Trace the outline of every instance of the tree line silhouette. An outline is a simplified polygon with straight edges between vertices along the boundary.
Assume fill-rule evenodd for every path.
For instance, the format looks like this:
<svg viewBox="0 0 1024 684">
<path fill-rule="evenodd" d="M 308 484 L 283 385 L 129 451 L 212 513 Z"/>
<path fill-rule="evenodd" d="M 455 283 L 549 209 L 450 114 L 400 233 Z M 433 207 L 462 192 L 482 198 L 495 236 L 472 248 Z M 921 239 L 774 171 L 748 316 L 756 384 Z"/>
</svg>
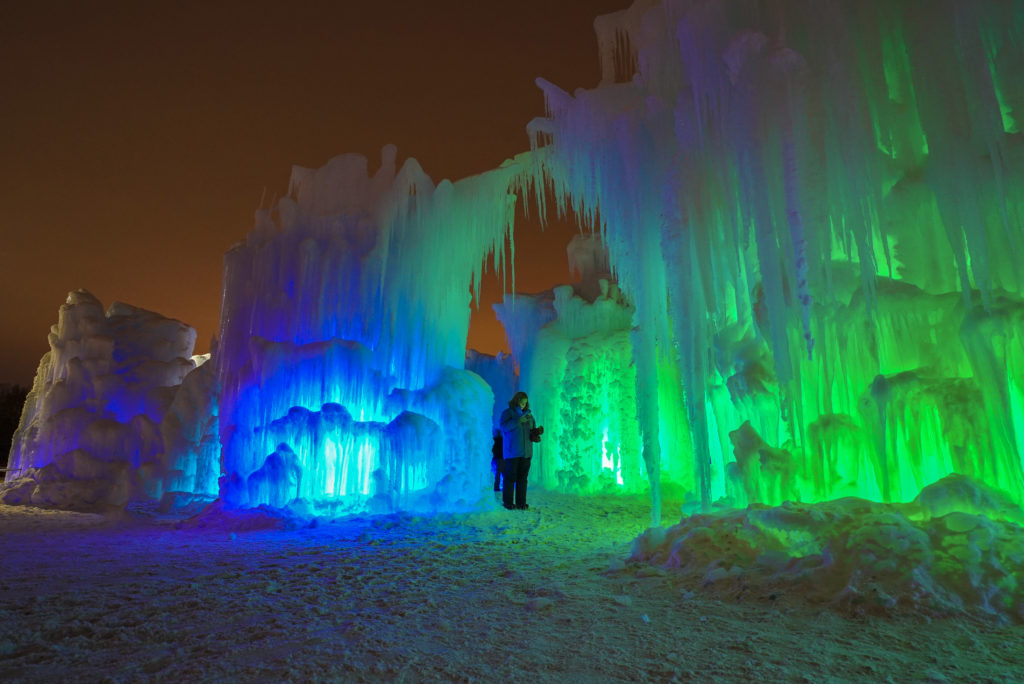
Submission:
<svg viewBox="0 0 1024 684">
<path fill-rule="evenodd" d="M 13 435 L 18 426 L 29 388 L 24 386 L 14 384 L 0 383 L 0 467 L 7 468 Z M 0 482 L 4 481 L 1 473 L 0 473 Z"/>
</svg>

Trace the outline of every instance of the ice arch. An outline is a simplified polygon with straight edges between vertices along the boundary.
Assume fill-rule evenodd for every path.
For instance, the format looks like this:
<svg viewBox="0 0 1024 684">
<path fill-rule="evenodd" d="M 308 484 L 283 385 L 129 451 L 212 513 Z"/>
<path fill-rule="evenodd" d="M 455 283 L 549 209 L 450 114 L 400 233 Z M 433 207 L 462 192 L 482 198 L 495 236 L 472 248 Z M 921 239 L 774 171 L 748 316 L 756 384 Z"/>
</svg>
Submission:
<svg viewBox="0 0 1024 684">
<path fill-rule="evenodd" d="M 667 471 L 704 506 L 850 496 L 903 501 L 949 472 L 964 473 L 1022 498 L 1022 251 L 1020 107 L 1022 3 L 639 1 L 626 10 L 595 21 L 606 79 L 596 88 L 571 94 L 541 80 L 549 112 L 529 125 L 532 150 L 492 172 L 436 187 L 412 160 L 396 171 L 393 149 L 371 177 L 361 157 L 341 156 L 319 171 L 295 170 L 290 196 L 259 216 L 250 237 L 227 256 L 219 370 L 225 497 L 233 506 L 292 503 L 393 507 L 454 506 L 471 501 L 483 476 L 492 399 L 486 385 L 462 367 L 471 289 L 488 254 L 500 255 L 517 195 L 533 190 L 540 205 L 552 191 L 557 211 L 575 211 L 597 225 L 632 315 L 629 332 L 613 344 L 627 345 L 635 385 L 620 387 L 635 408 L 636 448 L 658 517 L 661 478 Z M 513 331 L 535 349 L 558 314 L 537 327 Z M 691 459 L 689 468 L 666 468 L 682 451 Z"/>
</svg>

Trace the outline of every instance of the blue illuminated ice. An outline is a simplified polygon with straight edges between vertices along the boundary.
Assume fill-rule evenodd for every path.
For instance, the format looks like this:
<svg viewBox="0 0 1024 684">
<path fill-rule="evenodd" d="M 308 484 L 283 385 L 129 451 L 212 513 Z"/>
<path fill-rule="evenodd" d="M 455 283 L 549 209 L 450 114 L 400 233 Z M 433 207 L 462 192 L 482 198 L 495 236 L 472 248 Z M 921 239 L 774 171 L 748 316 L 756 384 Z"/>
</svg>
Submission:
<svg viewBox="0 0 1024 684">
<path fill-rule="evenodd" d="M 228 507 L 286 507 L 310 513 L 453 509 L 471 505 L 486 485 L 494 404 L 515 384 L 532 395 L 549 435 L 538 451 L 537 478 L 569 491 L 650 489 L 653 523 L 659 523 L 663 488 L 683 491 L 704 508 L 860 496 L 905 501 L 950 472 L 966 475 L 1024 500 L 1022 277 L 1024 160 L 1017 121 L 1024 99 L 1017 74 L 1024 58 L 1018 25 L 1023 3 L 952 3 L 935 12 L 918 2 L 771 3 L 767 14 L 748 3 L 637 0 L 631 7 L 595 21 L 602 63 L 601 84 L 571 93 L 540 79 L 547 112 L 527 126 L 531 149 L 485 174 L 435 184 L 412 158 L 399 167 L 395 148 L 386 147 L 373 174 L 362 155 L 341 155 L 319 169 L 294 168 L 287 196 L 257 215 L 250 235 L 226 255 L 219 346 L 210 366 L 185 383 L 166 429 L 154 427 L 169 406 L 171 382 L 147 377 L 153 396 L 132 387 L 100 409 L 81 390 L 94 382 L 71 362 L 57 383 L 45 366 L 36 382 L 53 383 L 52 398 L 32 397 L 14 465 L 26 465 L 25 444 L 64 440 L 56 452 L 130 435 L 135 469 L 163 454 L 162 487 L 207 490 L 219 442 L 220 494 Z M 577 219 L 601 238 L 575 256 L 606 275 L 586 292 L 564 287 L 533 295 L 510 294 L 498 308 L 520 376 L 514 384 L 494 372 L 493 386 L 466 367 L 466 332 L 486 259 L 515 286 L 514 266 L 503 261 L 517 204 Z M 102 412 L 113 421 L 83 431 L 74 411 Z M 98 336 L 82 358 L 104 353 Z"/>
<path fill-rule="evenodd" d="M 370 176 L 365 158 L 354 154 L 335 158 L 320 170 L 294 169 L 290 191 L 273 209 L 257 213 L 255 229 L 226 256 L 219 366 L 221 392 L 220 425 L 224 472 L 222 495 L 228 507 L 286 507 L 310 513 L 450 509 L 476 504 L 489 468 L 493 391 L 479 376 L 464 368 L 472 291 L 477 291 L 485 256 L 500 251 L 511 220 L 515 197 L 508 190 L 513 171 L 503 169 L 455 183 L 434 184 L 412 159 L 396 170 L 394 147 L 385 147 L 380 168 Z"/>
<path fill-rule="evenodd" d="M 7 484 L 0 497 L 1 502 L 77 508 L 119 508 L 131 500 L 160 498 L 168 491 L 184 491 L 193 494 L 216 494 L 219 456 L 207 416 L 211 393 L 208 386 L 197 390 L 181 390 L 213 375 L 192 354 L 196 331 L 178 321 L 116 301 L 105 312 L 101 303 L 85 290 L 70 293 L 49 336 L 50 351 L 43 356 L 12 445 Z M 201 453 L 192 446 L 202 441 L 207 445 Z"/>
</svg>

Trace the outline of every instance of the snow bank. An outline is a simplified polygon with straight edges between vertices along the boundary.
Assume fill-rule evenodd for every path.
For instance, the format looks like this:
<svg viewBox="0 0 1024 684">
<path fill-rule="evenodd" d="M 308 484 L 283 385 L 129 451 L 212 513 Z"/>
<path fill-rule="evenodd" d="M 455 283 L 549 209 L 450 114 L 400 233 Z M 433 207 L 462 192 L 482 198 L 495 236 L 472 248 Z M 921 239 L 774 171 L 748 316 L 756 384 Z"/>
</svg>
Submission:
<svg viewBox="0 0 1024 684">
<path fill-rule="evenodd" d="M 286 510 L 265 505 L 247 509 L 236 509 L 226 508 L 223 501 L 218 499 L 201 508 L 197 513 L 175 524 L 176 529 L 187 531 L 224 532 L 231 534 L 269 530 L 293 530 L 310 526 L 311 521 Z"/>
<path fill-rule="evenodd" d="M 761 598 L 770 601 L 794 600 L 825 604 L 856 614 L 917 614 L 937 616 L 965 613 L 1005 620 L 1024 621 L 1024 588 L 1017 579 L 1024 575 L 1024 511 L 1004 494 L 959 475 L 951 475 L 928 487 L 912 502 L 901 504 L 876 503 L 853 497 L 813 504 L 787 502 L 779 506 L 752 505 L 746 509 L 688 516 L 670 528 L 652 528 L 635 539 L 630 562 L 636 566 L 659 566 L 712 593 Z"/>
</svg>

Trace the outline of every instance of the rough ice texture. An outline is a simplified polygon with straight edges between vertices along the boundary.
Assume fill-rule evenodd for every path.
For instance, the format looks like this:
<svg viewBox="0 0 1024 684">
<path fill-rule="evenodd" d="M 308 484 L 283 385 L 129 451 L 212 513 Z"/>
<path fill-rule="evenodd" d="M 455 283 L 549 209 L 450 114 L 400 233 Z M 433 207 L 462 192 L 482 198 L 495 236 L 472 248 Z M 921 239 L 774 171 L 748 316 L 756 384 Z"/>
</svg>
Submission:
<svg viewBox="0 0 1024 684">
<path fill-rule="evenodd" d="M 485 256 L 501 245 L 511 220 L 514 197 L 508 191 L 517 170 L 501 169 L 455 183 L 443 181 L 436 186 L 412 159 L 396 170 L 395 148 L 385 147 L 380 168 L 370 176 L 365 157 L 344 154 L 318 170 L 294 169 L 291 192 L 270 211 L 259 212 L 253 232 L 226 256 L 220 351 L 217 357 L 221 395 L 219 419 L 225 478 L 222 492 L 228 507 L 285 506 L 312 513 L 319 510 L 376 511 L 458 508 L 480 496 L 487 476 L 493 391 L 478 376 L 464 368 L 472 289 L 477 290 Z"/>
<path fill-rule="evenodd" d="M 492 431 L 498 429 L 501 412 L 507 407 L 507 403 L 518 389 L 518 378 L 512 355 L 501 352 L 494 356 L 473 350 L 467 350 L 466 363 L 466 369 L 479 375 L 490 387 L 494 396 L 494 408 L 492 412 Z"/>
<path fill-rule="evenodd" d="M 709 2 L 644 0 L 596 22 L 604 72 L 602 85 L 570 94 L 541 79 L 549 115 L 530 124 L 536 162 L 555 192 L 555 209 L 597 220 L 619 285 L 633 310 L 637 416 L 652 493 L 656 494 L 664 451 L 693 453 L 693 490 L 708 508 L 714 501 L 778 503 L 786 499 L 819 500 L 854 494 L 878 500 L 909 501 L 925 486 L 950 473 L 963 473 L 1024 499 L 1020 417 L 1024 402 L 1024 306 L 1019 265 L 1024 245 L 1024 150 L 1017 124 L 1024 101 L 1017 72 L 1024 56 L 1018 29 L 1022 3 Z"/>
<path fill-rule="evenodd" d="M 295 168 L 289 195 L 257 217 L 252 233 L 226 256 L 217 407 L 227 504 L 374 509 L 413 501 L 458 503 L 485 486 L 491 391 L 463 367 L 471 301 L 488 256 L 503 273 L 504 246 L 520 195 L 532 190 L 541 212 L 578 215 L 595 227 L 608 251 L 607 270 L 622 291 L 600 290 L 601 277 L 539 295 L 510 295 L 497 309 L 519 369 L 538 376 L 519 386 L 552 406 L 537 414 L 548 430 L 538 477 L 572 490 L 649 487 L 656 517 L 663 487 L 680 487 L 704 505 L 816 501 L 845 496 L 904 502 L 947 474 L 962 473 L 1024 501 L 1024 279 L 1024 150 L 1017 121 L 1023 108 L 1021 0 L 983 3 L 833 0 L 765 3 L 637 0 L 629 9 L 597 19 L 603 82 L 572 94 L 541 80 L 548 112 L 527 127 L 533 150 L 477 177 L 435 184 L 412 159 L 398 169 L 394 147 L 385 148 L 375 173 L 358 154 L 338 157 L 319 170 Z M 149 459 L 161 434 L 151 426 L 169 399 L 157 390 L 142 410 L 113 410 L 110 421 L 81 431 L 80 368 L 67 362 L 68 381 L 56 388 L 53 439 L 75 436 L 75 448 L 118 441 L 125 430 Z M 594 275 L 606 264 L 594 245 L 576 244 L 570 254 L 576 268 Z M 107 354 L 103 337 L 85 337 L 82 359 Z M 183 487 L 206 468 L 174 467 Z M 210 457 L 198 429 L 185 441 Z M 75 473 L 97 467 L 83 456 Z"/>
<path fill-rule="evenodd" d="M 612 273 L 607 249 L 599 235 L 588 233 L 574 236 L 567 247 L 567 253 L 570 274 L 576 276 L 572 286 L 575 294 L 584 300 L 592 302 L 600 296 L 608 296 L 608 284 L 616 282 Z"/>
<path fill-rule="evenodd" d="M 542 294 L 507 296 L 504 304 L 494 306 L 514 343 L 512 351 L 519 364 L 520 387 L 531 395 L 531 406 L 539 423 L 545 426 L 544 436 L 534 450 L 533 480 L 541 486 L 581 494 L 600 492 L 635 492 L 648 490 L 647 479 L 642 470 L 635 401 L 635 373 L 631 363 L 629 331 L 634 310 L 621 296 L 616 285 L 596 276 L 591 265 L 603 262 L 599 240 L 587 240 L 585 250 L 570 251 L 570 260 L 581 273 L 581 280 L 572 286 L 560 286 Z M 599 266 L 597 272 L 603 274 L 607 269 Z"/>
<path fill-rule="evenodd" d="M 851 614 L 948 616 L 964 613 L 1015 622 L 1024 621 L 1024 588 L 1018 579 L 1024 574 L 1024 510 L 1006 495 L 960 475 L 951 475 L 923 489 L 917 498 L 905 504 L 879 503 L 851 497 L 815 504 L 785 503 L 774 508 L 755 504 L 746 509 L 688 516 L 672 527 L 650 529 L 635 540 L 630 562 L 663 567 L 701 588 L 722 596 L 759 598 L 798 595 L 802 601 L 830 606 Z"/>
<path fill-rule="evenodd" d="M 161 424 L 165 455 L 164 494 L 174 493 L 215 497 L 219 491 L 218 483 L 221 473 L 221 465 L 218 423 L 218 408 L 219 388 L 217 384 L 216 364 L 211 361 L 211 353 L 192 358 L 198 364 L 196 369 L 185 376 Z"/>
<path fill-rule="evenodd" d="M 159 499 L 167 488 L 176 486 L 173 470 L 184 460 L 193 473 L 189 482 L 179 484 L 194 493 L 214 493 L 219 465 L 215 449 L 198 455 L 186 442 L 211 441 L 208 416 L 209 384 L 188 394 L 179 391 L 183 382 L 191 378 L 196 365 L 191 357 L 196 331 L 181 322 L 116 301 L 105 313 L 100 302 L 85 290 L 70 293 L 49 336 L 50 351 L 42 358 L 11 447 L 10 470 L 0 501 L 72 508 L 120 507 L 132 500 Z M 173 441 L 177 445 L 170 453 L 165 446 Z M 196 470 L 205 471 L 205 477 L 196 478 Z"/>
</svg>

